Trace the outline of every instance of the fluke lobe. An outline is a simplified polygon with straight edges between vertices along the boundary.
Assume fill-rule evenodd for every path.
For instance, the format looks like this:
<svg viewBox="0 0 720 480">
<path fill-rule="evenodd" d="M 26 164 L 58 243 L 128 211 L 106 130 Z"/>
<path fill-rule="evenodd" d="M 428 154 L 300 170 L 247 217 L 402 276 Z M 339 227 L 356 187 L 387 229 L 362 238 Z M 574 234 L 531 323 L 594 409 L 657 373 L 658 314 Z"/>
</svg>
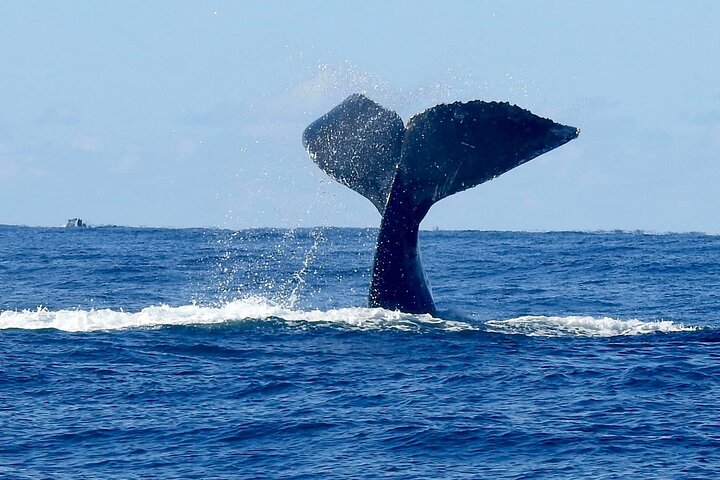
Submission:
<svg viewBox="0 0 720 480">
<path fill-rule="evenodd" d="M 406 127 L 398 115 L 360 94 L 354 94 L 307 127 L 303 134 L 303 143 L 311 159 L 331 177 L 369 199 L 380 212 L 382 219 L 376 247 L 368 305 L 412 313 L 436 313 L 435 306 L 418 250 L 419 225 L 432 205 L 443 198 L 490 180 L 577 137 L 580 131 L 576 128 L 559 124 L 508 103 L 476 101 L 438 105 L 412 117 Z"/>
</svg>

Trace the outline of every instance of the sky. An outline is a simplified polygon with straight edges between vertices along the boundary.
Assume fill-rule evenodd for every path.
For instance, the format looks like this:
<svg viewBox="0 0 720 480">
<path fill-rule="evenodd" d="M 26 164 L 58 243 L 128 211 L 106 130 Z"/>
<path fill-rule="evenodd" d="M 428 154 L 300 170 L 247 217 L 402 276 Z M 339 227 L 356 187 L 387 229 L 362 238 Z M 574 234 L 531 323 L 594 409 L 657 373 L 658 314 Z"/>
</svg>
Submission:
<svg viewBox="0 0 720 480">
<path fill-rule="evenodd" d="M 301 141 L 302 129 L 352 93 L 362 92 L 407 119 L 439 103 L 471 100 L 506 101 L 582 130 L 579 138 L 485 184 L 442 200 L 432 207 L 421 228 L 499 230 L 628 230 L 720 233 L 720 28 L 720 1 L 632 1 L 334 1 L 70 1 L 0 0 L 0 224 L 56 226 L 75 216 L 92 225 L 246 228 L 262 227 L 379 226 L 380 216 L 368 200 L 329 179 L 305 154 Z"/>
</svg>

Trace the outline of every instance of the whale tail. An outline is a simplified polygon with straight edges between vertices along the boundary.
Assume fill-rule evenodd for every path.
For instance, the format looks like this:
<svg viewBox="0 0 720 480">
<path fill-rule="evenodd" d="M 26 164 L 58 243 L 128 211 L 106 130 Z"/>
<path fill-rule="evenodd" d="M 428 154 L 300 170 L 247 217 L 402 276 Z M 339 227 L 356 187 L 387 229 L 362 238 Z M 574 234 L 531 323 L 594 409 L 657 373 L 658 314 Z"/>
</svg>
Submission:
<svg viewBox="0 0 720 480">
<path fill-rule="evenodd" d="M 309 155 L 317 165 L 333 178 L 369 199 L 383 216 L 377 245 L 370 296 L 370 305 L 417 313 L 434 312 L 434 305 L 417 250 L 417 236 L 420 223 L 432 205 L 443 198 L 488 181 L 520 165 L 577 137 L 579 130 L 573 127 L 561 125 L 516 106 L 505 103 L 476 101 L 438 105 L 411 118 L 406 127 L 398 115 L 360 94 L 354 94 L 307 127 L 303 134 L 303 142 Z"/>
<path fill-rule="evenodd" d="M 354 94 L 305 129 L 302 139 L 307 151 L 316 164 L 333 178 L 369 199 L 380 213 L 384 213 L 393 183 L 400 180 L 406 188 L 412 188 L 418 201 L 434 203 L 443 198 L 487 181 L 577 137 L 579 131 L 574 127 L 564 126 L 508 103 L 475 101 L 464 103 L 440 104 L 411 118 L 406 128 L 398 115 L 360 94 Z"/>
</svg>

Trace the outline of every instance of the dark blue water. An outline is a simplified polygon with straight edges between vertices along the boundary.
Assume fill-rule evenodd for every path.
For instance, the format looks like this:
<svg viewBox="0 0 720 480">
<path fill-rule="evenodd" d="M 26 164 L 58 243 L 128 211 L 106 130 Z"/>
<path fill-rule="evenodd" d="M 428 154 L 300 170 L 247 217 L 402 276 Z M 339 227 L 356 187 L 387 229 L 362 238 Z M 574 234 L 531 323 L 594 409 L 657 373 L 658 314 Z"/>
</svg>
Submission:
<svg viewBox="0 0 720 480">
<path fill-rule="evenodd" d="M 0 226 L 0 478 L 598 478 L 717 478 L 720 468 L 720 237 L 696 234 L 421 232 L 421 244 L 441 318 L 364 308 L 376 230 L 332 229 L 231 231 L 111 228 L 51 229 Z"/>
</svg>

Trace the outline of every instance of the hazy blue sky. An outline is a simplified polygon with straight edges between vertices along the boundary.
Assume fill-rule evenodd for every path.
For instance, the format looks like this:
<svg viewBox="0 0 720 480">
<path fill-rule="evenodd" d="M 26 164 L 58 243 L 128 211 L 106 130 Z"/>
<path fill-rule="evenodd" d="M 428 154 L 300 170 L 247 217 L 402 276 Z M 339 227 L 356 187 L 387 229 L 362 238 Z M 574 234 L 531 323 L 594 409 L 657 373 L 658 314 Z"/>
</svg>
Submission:
<svg viewBox="0 0 720 480">
<path fill-rule="evenodd" d="M 476 99 L 510 101 L 543 116 L 583 129 L 580 138 L 491 182 L 441 201 L 430 212 L 423 227 L 520 230 L 613 229 L 720 232 L 720 1 L 363 1 L 178 1 L 0 1 L 0 224 L 57 225 L 76 215 L 93 224 L 244 227 L 337 225 L 377 226 L 380 218 L 368 199 L 332 182 L 305 156 L 299 136 L 306 125 L 353 92 L 361 91 L 407 118 L 439 102 Z"/>
</svg>

